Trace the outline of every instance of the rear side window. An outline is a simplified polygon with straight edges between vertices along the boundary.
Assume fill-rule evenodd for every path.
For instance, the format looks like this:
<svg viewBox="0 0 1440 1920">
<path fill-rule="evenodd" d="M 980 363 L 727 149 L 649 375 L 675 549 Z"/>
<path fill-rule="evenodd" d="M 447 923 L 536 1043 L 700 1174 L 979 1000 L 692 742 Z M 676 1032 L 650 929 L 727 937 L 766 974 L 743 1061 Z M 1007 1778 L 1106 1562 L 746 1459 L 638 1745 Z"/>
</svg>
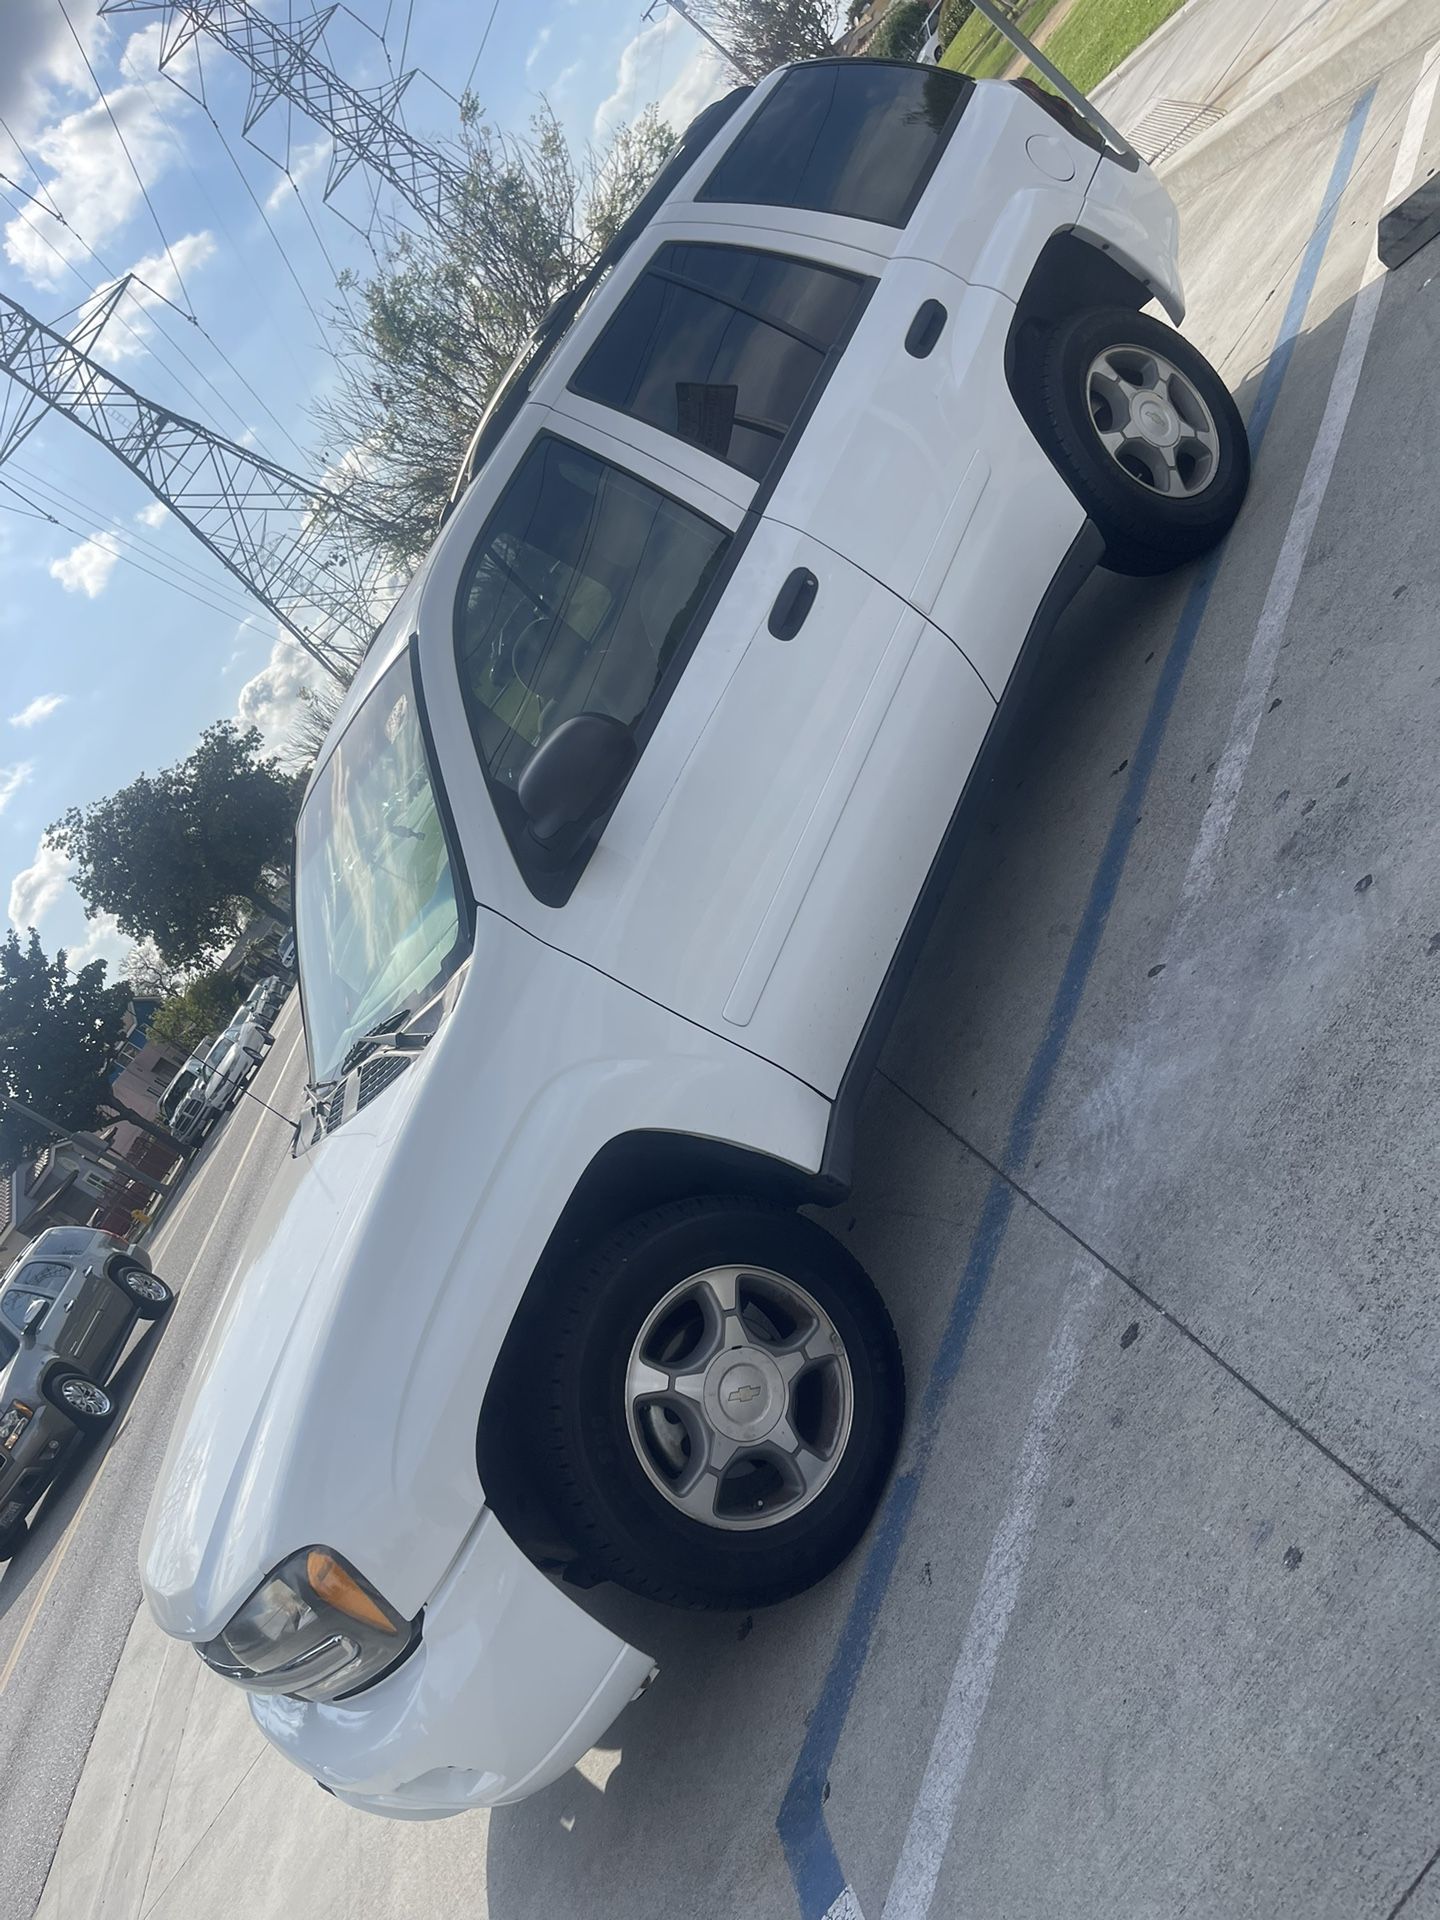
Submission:
<svg viewBox="0 0 1440 1920">
<path fill-rule="evenodd" d="M 905 226 L 963 109 L 972 85 L 962 76 L 939 67 L 849 60 L 807 63 L 789 71 L 722 158 L 697 196 L 702 201 L 804 208 L 896 226 Z"/>
<path fill-rule="evenodd" d="M 758 480 L 763 478 L 845 337 L 870 282 L 844 272 L 786 256 L 724 245 L 671 243 L 660 248 L 572 379 L 571 391 L 631 415 L 709 453 Z"/>
<path fill-rule="evenodd" d="M 470 728 L 511 840 L 524 831 L 511 792 L 533 749 L 564 720 L 583 712 L 603 713 L 645 735 L 689 647 L 700 604 L 729 542 L 726 531 L 635 476 L 569 443 L 544 434 L 536 439 L 486 523 L 470 557 L 457 601 L 456 658 Z"/>
<path fill-rule="evenodd" d="M 62 1261 L 37 1260 L 29 1263 L 22 1269 L 19 1276 L 20 1284 L 39 1294 L 49 1294 L 57 1292 L 69 1280 L 70 1266 Z"/>
</svg>

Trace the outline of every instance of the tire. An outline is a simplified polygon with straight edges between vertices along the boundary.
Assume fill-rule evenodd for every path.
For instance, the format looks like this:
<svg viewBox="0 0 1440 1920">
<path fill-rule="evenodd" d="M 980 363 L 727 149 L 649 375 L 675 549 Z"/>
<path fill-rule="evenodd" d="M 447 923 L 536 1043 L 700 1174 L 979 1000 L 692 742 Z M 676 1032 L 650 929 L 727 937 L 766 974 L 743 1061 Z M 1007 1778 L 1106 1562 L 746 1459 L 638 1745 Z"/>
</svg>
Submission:
<svg viewBox="0 0 1440 1920">
<path fill-rule="evenodd" d="M 62 1412 L 79 1431 L 86 1433 L 103 1432 L 115 1418 L 115 1405 L 107 1391 L 74 1369 L 55 1369 L 45 1380 L 43 1390 L 47 1399 Z M 81 1389 L 87 1397 L 103 1403 L 103 1412 L 98 1405 L 88 1408 L 71 1402 L 69 1395 Z"/>
<path fill-rule="evenodd" d="M 787 1210 L 742 1198 L 701 1198 L 675 1203 L 634 1219 L 580 1258 L 539 1327 L 541 1378 L 539 1456 L 545 1491 L 586 1570 L 660 1601 L 689 1608 L 750 1609 L 796 1595 L 829 1574 L 856 1546 L 883 1492 L 897 1450 L 904 1405 L 903 1365 L 893 1325 L 871 1281 L 853 1257 L 818 1226 Z M 654 1377 L 650 1358 L 663 1352 L 680 1368 L 691 1398 L 650 1399 L 633 1383 Z M 723 1473 L 700 1472 L 690 1497 L 709 1511 L 681 1510 L 686 1478 L 727 1443 L 737 1447 Z M 741 1446 L 709 1422 L 723 1392 L 734 1417 L 755 1423 Z M 727 1269 L 740 1269 L 731 1314 L 721 1312 Z M 802 1443 L 781 1449 L 778 1436 Z"/>
<path fill-rule="evenodd" d="M 0 1562 L 11 1561 L 28 1536 L 28 1521 L 24 1517 L 0 1530 Z"/>
<path fill-rule="evenodd" d="M 140 1320 L 156 1321 L 169 1311 L 174 1299 L 172 1290 L 155 1275 L 135 1261 L 122 1259 L 113 1262 L 109 1270 L 110 1278 L 128 1295 Z"/>
<path fill-rule="evenodd" d="M 1151 317 L 1122 308 L 1085 310 L 1059 323 L 1042 344 L 1038 374 L 1038 428 L 1051 459 L 1105 541 L 1104 566 L 1131 575 L 1162 574 L 1218 546 L 1235 522 L 1249 485 L 1250 451 L 1243 420 L 1224 382 L 1203 356 L 1174 330 Z M 1154 372 L 1160 405 L 1145 423 L 1129 412 L 1129 394 L 1105 374 L 1101 357 L 1114 353 L 1119 368 L 1149 385 Z M 1112 450 L 1102 438 L 1102 430 L 1127 436 Z M 1157 442 L 1174 435 L 1170 463 Z M 1161 479 L 1177 490 L 1159 492 Z"/>
</svg>

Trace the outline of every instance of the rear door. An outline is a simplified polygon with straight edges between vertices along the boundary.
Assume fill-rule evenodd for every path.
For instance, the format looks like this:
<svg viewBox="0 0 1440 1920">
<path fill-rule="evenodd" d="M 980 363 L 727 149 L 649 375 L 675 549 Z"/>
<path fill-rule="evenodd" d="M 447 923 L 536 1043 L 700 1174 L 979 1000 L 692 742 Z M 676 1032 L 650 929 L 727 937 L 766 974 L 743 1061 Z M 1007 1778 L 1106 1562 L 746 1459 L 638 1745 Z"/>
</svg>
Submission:
<svg viewBox="0 0 1440 1920">
<path fill-rule="evenodd" d="M 1004 372 L 1017 295 L 1046 237 L 1076 219 L 1096 157 L 1060 133 L 1039 108 L 1009 87 L 978 87 L 950 72 L 879 62 L 808 62 L 770 82 L 690 201 L 672 204 L 657 225 L 714 243 L 732 240 L 743 226 L 758 244 L 802 255 L 814 265 L 868 273 L 870 289 L 794 459 L 775 470 L 758 503 L 768 517 L 811 533 L 914 605 L 964 649 L 995 697 L 1003 690 L 1041 597 L 1084 516 L 1017 412 Z"/>
<path fill-rule="evenodd" d="M 85 1262 L 41 1261 L 30 1262 L 20 1273 L 20 1284 L 52 1295 L 55 1301 L 41 1329 L 41 1342 L 91 1376 L 103 1379 L 111 1358 L 132 1319 L 131 1308 L 120 1288 Z"/>
</svg>

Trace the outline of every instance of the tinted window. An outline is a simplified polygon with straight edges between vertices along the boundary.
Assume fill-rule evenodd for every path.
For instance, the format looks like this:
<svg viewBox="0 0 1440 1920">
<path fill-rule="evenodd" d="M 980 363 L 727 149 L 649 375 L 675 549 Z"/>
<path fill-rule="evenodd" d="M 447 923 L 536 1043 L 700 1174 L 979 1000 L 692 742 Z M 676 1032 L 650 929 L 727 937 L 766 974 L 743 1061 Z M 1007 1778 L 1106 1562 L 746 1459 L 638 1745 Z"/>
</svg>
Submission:
<svg viewBox="0 0 1440 1920">
<path fill-rule="evenodd" d="M 806 64 L 789 71 L 729 149 L 697 196 L 699 200 L 801 207 L 899 226 L 905 225 L 969 94 L 970 82 L 942 68 L 849 60 Z"/>
<path fill-rule="evenodd" d="M 568 443 L 541 435 L 527 454 L 481 532 L 461 587 L 457 610 L 457 662 L 471 732 L 490 778 L 503 789 L 512 789 L 533 749 L 564 720 L 582 712 L 603 713 L 637 728 L 657 698 L 668 667 L 681 656 L 703 595 L 729 539 L 725 531 L 639 479 Z M 512 812 L 501 811 L 508 830 L 516 827 Z"/>
<path fill-rule="evenodd" d="M 32 1261 L 23 1268 L 19 1277 L 21 1284 L 30 1288 L 36 1292 L 50 1294 L 58 1291 L 66 1282 L 70 1273 L 70 1267 L 64 1261 Z"/>
<path fill-rule="evenodd" d="M 25 1315 L 36 1300 L 43 1300 L 44 1296 L 12 1287 L 0 1300 L 0 1313 L 16 1332 L 23 1331 Z"/>
<path fill-rule="evenodd" d="M 865 282 L 844 273 L 783 256 L 727 246 L 672 244 L 661 247 L 571 381 L 572 391 L 637 417 L 720 458 L 757 479 L 763 477 L 846 329 Z"/>
</svg>

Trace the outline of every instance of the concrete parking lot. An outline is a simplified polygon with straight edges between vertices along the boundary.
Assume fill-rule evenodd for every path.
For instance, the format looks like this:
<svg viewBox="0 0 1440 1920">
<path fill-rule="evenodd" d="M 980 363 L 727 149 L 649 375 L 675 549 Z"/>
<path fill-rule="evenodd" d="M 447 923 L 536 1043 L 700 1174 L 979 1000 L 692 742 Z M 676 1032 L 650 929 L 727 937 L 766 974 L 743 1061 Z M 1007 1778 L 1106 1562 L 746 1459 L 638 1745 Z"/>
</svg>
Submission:
<svg viewBox="0 0 1440 1920">
<path fill-rule="evenodd" d="M 1021 737 L 987 801 L 866 1105 L 855 1195 L 825 1221 L 869 1265 L 897 1317 L 912 1396 L 900 1471 L 864 1548 L 825 1586 L 768 1614 L 692 1618 L 601 1589 L 594 1606 L 661 1663 L 661 1679 L 566 1780 L 519 1807 L 433 1826 L 380 1823 L 337 1806 L 265 1748 L 236 1695 L 135 1614 L 134 1541 L 186 1361 L 238 1254 L 247 1212 L 287 1139 L 259 1108 L 231 1122 L 164 1233 L 158 1265 L 187 1289 L 108 1451 L 65 1488 L 0 1586 L 0 1821 L 7 1838 L 0 1915 L 48 1917 L 492 1915 L 493 1920 L 974 1916 L 976 1920 L 1440 1917 L 1440 1403 L 1436 1389 L 1436 1076 L 1440 1055 L 1440 659 L 1437 655 L 1440 249 L 1385 277 L 1372 264 L 1376 218 L 1398 191 L 1440 163 L 1440 1 L 1194 0 L 1105 96 L 1123 126 L 1158 98 L 1218 101 L 1225 116 L 1169 165 L 1183 214 L 1191 332 L 1237 387 L 1260 449 L 1250 508 L 1215 562 L 1160 582 L 1096 577 L 1066 619 Z M 286 1109 L 300 1081 L 293 1008 L 258 1090 Z"/>
</svg>

